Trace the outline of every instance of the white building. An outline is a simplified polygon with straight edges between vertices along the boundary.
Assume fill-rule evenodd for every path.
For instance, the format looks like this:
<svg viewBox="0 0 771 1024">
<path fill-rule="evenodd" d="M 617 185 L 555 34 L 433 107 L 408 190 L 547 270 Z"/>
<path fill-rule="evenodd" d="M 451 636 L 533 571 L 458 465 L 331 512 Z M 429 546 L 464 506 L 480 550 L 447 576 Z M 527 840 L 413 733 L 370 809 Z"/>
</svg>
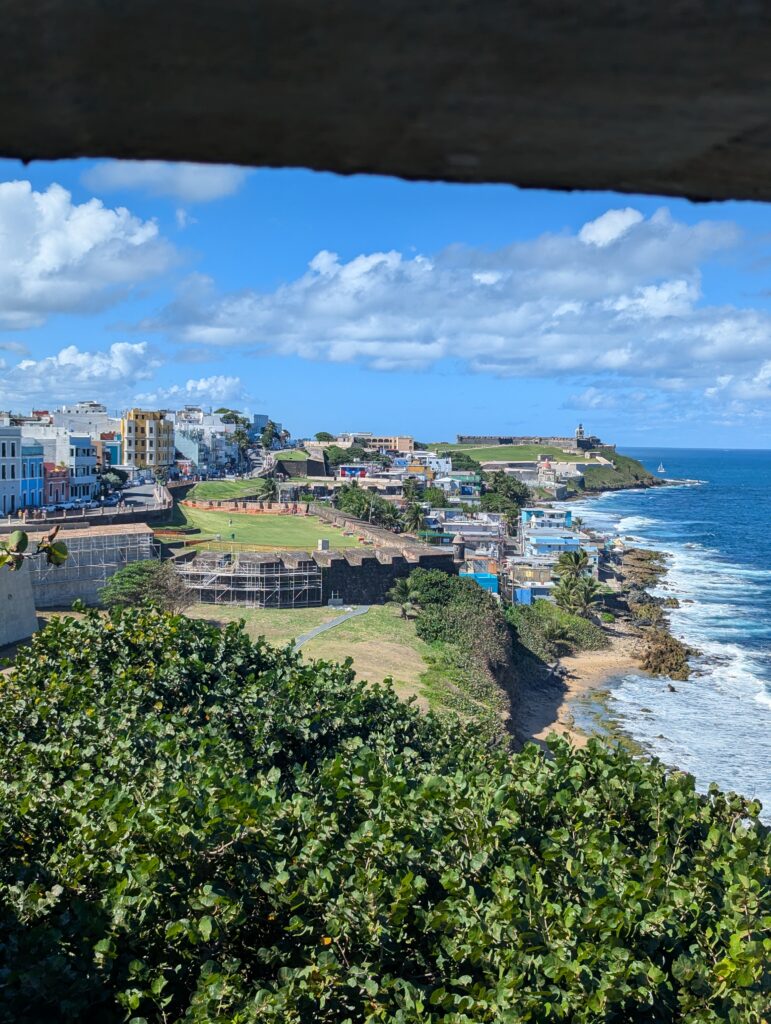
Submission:
<svg viewBox="0 0 771 1024">
<path fill-rule="evenodd" d="M 98 491 L 96 449 L 89 434 L 83 433 L 78 434 L 65 427 L 49 426 L 32 424 L 25 427 L 25 434 L 41 443 L 44 451 L 44 461 L 68 467 L 70 478 L 70 498 L 93 498 Z"/>
<path fill-rule="evenodd" d="M 0 515 L 5 516 L 14 514 L 18 509 L 20 504 L 21 484 L 21 428 L 9 424 L 6 417 L 5 422 L 0 418 Z"/>
<path fill-rule="evenodd" d="M 53 426 L 66 429 L 74 433 L 81 435 L 87 434 L 91 438 L 99 438 L 100 434 L 120 430 L 120 419 L 109 415 L 106 406 L 94 401 L 84 401 L 71 406 L 63 406 L 50 414 Z"/>
</svg>

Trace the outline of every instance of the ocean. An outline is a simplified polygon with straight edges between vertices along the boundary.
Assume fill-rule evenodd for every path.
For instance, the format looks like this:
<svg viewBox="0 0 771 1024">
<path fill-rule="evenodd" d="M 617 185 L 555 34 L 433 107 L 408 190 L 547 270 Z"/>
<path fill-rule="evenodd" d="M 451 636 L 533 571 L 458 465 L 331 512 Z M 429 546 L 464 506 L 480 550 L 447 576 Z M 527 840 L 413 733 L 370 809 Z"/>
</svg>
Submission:
<svg viewBox="0 0 771 1024">
<path fill-rule="evenodd" d="M 629 540 L 633 545 L 661 550 L 670 555 L 669 573 L 655 593 L 679 598 L 681 607 L 669 613 L 673 634 L 702 653 L 692 660 L 693 673 L 687 682 L 674 682 L 675 693 L 667 689 L 667 680 L 631 674 L 612 680 L 607 710 L 625 732 L 664 762 L 693 774 L 699 789 L 705 790 L 714 780 L 720 787 L 762 800 L 764 820 L 771 821 L 771 451 L 750 451 L 623 448 L 623 453 L 633 455 L 654 473 L 661 461 L 669 478 L 696 480 L 700 483 L 639 491 L 610 492 L 569 505 L 588 525 Z"/>
</svg>

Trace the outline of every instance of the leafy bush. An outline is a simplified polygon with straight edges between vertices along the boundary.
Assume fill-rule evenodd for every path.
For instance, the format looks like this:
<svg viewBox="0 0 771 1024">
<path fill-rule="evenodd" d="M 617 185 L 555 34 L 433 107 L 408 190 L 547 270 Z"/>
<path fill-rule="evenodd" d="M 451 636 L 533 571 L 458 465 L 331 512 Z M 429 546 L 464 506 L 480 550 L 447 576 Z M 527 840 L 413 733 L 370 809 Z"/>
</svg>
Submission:
<svg viewBox="0 0 771 1024">
<path fill-rule="evenodd" d="M 166 610 L 176 612 L 181 611 L 194 602 L 194 593 L 187 588 L 172 562 L 162 562 L 154 559 L 131 562 L 113 574 L 99 592 L 100 601 L 107 608 L 135 606 L 145 604 L 155 604 Z"/>
<path fill-rule="evenodd" d="M 389 688 L 358 683 L 348 667 L 304 663 L 294 654 L 251 642 L 237 625 L 226 630 L 145 609 L 104 618 L 56 619 L 19 656 L 15 670 L 3 678 L 0 723 L 0 1021 L 111 1024 L 121 1021 L 263 1024 L 556 1022 L 590 1024 L 659 1022 L 761 1024 L 769 1006 L 769 836 L 757 823 L 758 804 L 715 792 L 699 797 L 690 778 L 592 742 L 581 752 L 555 742 L 551 761 L 533 746 L 514 758 L 455 720 L 445 724 L 399 702 Z"/>
<path fill-rule="evenodd" d="M 605 611 L 600 613 L 600 618 L 603 623 L 607 623 L 609 624 L 615 622 L 615 614 Z"/>
<path fill-rule="evenodd" d="M 536 600 L 532 606 L 512 605 L 506 609 L 506 619 L 513 628 L 520 643 L 535 656 L 545 661 L 553 660 L 564 653 L 602 649 L 608 646 L 608 640 L 602 629 L 583 617 L 566 612 L 546 600 Z"/>
</svg>

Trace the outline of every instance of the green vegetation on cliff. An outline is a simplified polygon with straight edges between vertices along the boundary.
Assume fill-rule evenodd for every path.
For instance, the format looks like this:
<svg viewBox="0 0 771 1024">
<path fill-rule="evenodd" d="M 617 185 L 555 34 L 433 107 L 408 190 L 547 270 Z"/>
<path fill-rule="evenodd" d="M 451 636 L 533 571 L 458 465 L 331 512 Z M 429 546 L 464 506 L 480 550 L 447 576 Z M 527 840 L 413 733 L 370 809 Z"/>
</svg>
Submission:
<svg viewBox="0 0 771 1024">
<path fill-rule="evenodd" d="M 660 482 L 639 461 L 630 457 L 615 453 L 609 456 L 613 460 L 614 466 L 589 466 L 584 473 L 585 489 L 589 491 L 602 491 L 644 486 L 655 486 Z"/>
<path fill-rule="evenodd" d="M 536 600 L 532 606 L 510 605 L 506 610 L 506 619 L 513 628 L 520 644 L 534 656 L 544 661 L 550 661 L 561 656 L 582 651 L 603 649 L 608 646 L 607 636 L 600 627 L 581 616 L 570 613 L 545 600 Z"/>
<path fill-rule="evenodd" d="M 249 640 L 245 633 L 146 610 L 57 620 L 39 634 L 2 681 L 0 716 L 0 1023 L 199 1024 L 526 1024 L 762 1023 L 769 1007 L 769 835 L 757 822 L 758 805 L 733 796 L 696 794 L 691 778 L 591 742 L 580 752 L 555 742 L 551 760 L 531 745 L 515 757 L 454 718 L 445 723 L 400 702 L 389 688 L 356 682 L 347 668 L 301 658 Z"/>
</svg>

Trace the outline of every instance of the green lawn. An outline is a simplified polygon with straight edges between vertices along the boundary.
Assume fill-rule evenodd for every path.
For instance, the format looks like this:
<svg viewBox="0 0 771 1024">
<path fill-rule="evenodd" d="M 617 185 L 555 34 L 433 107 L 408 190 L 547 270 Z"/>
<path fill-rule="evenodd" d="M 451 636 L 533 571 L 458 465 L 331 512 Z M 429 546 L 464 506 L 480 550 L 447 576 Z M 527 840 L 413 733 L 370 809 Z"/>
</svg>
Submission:
<svg viewBox="0 0 771 1024">
<path fill-rule="evenodd" d="M 204 619 L 222 626 L 243 619 L 248 634 L 254 639 L 262 635 L 272 643 L 281 645 L 286 644 L 316 627 L 340 615 L 342 610 L 336 608 L 320 607 L 300 609 L 267 609 L 195 604 L 184 613 L 192 618 Z"/>
<path fill-rule="evenodd" d="M 289 461 L 304 461 L 308 459 L 309 455 L 306 451 L 299 449 L 291 449 L 283 451 L 278 451 L 273 453 L 276 460 Z"/>
<path fill-rule="evenodd" d="M 558 448 L 547 445 L 507 445 L 483 447 L 471 447 L 463 445 L 438 446 L 442 449 L 459 451 L 473 459 L 480 462 L 491 461 L 536 461 L 540 455 L 545 455 L 556 461 L 588 461 L 587 456 L 583 454 L 564 452 Z"/>
<path fill-rule="evenodd" d="M 191 526 L 199 529 L 204 536 L 214 539 L 219 534 L 221 541 L 252 545 L 258 548 L 273 549 L 297 549 L 310 550 L 316 548 L 318 539 L 328 539 L 331 547 L 338 549 L 359 547 L 363 546 L 356 536 L 345 536 L 341 530 L 313 516 L 262 513 L 257 514 L 221 512 L 190 508 L 180 504 L 175 507 L 169 526 Z"/>
<path fill-rule="evenodd" d="M 430 653 L 430 647 L 416 636 L 414 621 L 401 618 L 396 605 L 371 606 L 367 614 L 355 617 L 303 645 L 302 654 L 307 659 L 321 659 L 339 662 L 349 657 L 353 659 L 353 667 L 359 677 L 373 683 L 391 676 L 397 693 L 403 698 L 416 696 L 420 705 L 426 710 L 429 706 L 421 679 L 427 668 L 426 655 Z"/>
<path fill-rule="evenodd" d="M 188 493 L 188 497 L 192 500 L 222 500 L 239 499 L 249 497 L 258 497 L 265 487 L 265 481 L 259 477 L 253 479 L 223 480 L 202 481 L 196 484 Z"/>
</svg>

